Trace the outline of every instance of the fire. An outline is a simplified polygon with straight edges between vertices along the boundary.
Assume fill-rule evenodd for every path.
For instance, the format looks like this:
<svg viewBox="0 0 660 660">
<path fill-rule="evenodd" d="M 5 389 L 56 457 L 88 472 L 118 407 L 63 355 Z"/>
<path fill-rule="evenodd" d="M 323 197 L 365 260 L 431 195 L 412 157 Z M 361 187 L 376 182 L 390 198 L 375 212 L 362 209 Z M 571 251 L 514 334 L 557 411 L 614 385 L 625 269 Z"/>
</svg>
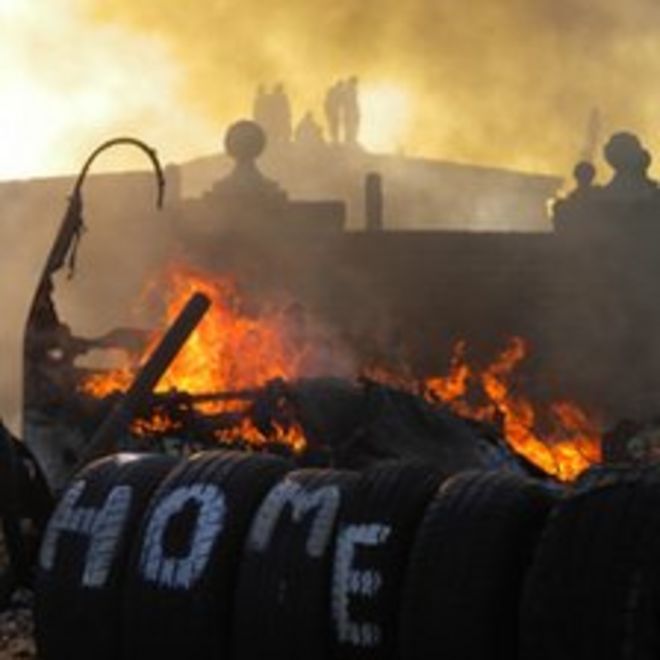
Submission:
<svg viewBox="0 0 660 660">
<path fill-rule="evenodd" d="M 193 394 L 242 389 L 259 386 L 275 378 L 293 378 L 295 373 L 296 356 L 291 354 L 284 337 L 279 319 L 268 315 L 255 319 L 242 312 L 235 284 L 229 279 L 208 280 L 200 274 L 173 269 L 170 274 L 171 297 L 166 316 L 167 325 L 172 322 L 181 308 L 181 303 L 189 298 L 196 290 L 205 294 L 213 301 L 210 311 L 186 344 L 158 386 L 157 391 L 163 392 L 173 388 Z"/>
<path fill-rule="evenodd" d="M 300 357 L 287 342 L 281 318 L 268 314 L 255 318 L 242 312 L 236 286 L 230 279 L 211 279 L 186 267 L 170 267 L 161 285 L 168 298 L 164 321 L 165 327 L 172 323 L 188 298 L 195 292 L 204 293 L 213 301 L 209 312 L 191 336 L 156 388 L 156 392 L 163 393 L 172 390 L 184 391 L 190 394 L 205 394 L 258 387 L 275 378 L 289 379 L 297 375 L 296 367 Z M 128 364 L 118 370 L 93 376 L 85 382 L 84 390 L 96 397 L 103 397 L 115 391 L 125 391 L 134 376 L 136 365 Z M 151 353 L 161 334 L 155 333 L 144 354 Z"/>
<path fill-rule="evenodd" d="M 508 345 L 492 363 L 480 371 L 475 371 L 465 360 L 466 342 L 458 342 L 455 347 L 449 374 L 441 378 L 431 378 L 426 381 L 426 389 L 430 399 L 443 401 L 459 414 L 484 421 L 500 424 L 507 440 L 514 449 L 546 472 L 562 480 L 572 480 L 587 468 L 601 459 L 599 428 L 578 405 L 567 401 L 553 402 L 544 412 L 551 432 L 542 435 L 536 428 L 541 419 L 539 412 L 532 402 L 522 395 L 514 393 L 511 380 L 516 368 L 527 355 L 528 350 L 523 338 L 513 337 Z M 471 384 L 479 385 L 486 402 L 472 405 L 467 399 Z"/>
<path fill-rule="evenodd" d="M 189 339 L 156 388 L 157 395 L 177 392 L 192 396 L 210 395 L 205 402 L 193 404 L 206 413 L 245 412 L 249 409 L 249 397 L 240 396 L 213 401 L 214 393 L 241 392 L 258 388 L 275 379 L 292 380 L 299 376 L 311 351 L 302 338 L 304 320 L 289 308 L 285 312 L 267 311 L 256 316 L 245 314 L 234 282 L 228 278 L 211 278 L 184 266 L 172 266 L 167 271 L 163 282 L 153 283 L 150 288 L 166 291 L 167 303 L 163 325 L 170 325 L 193 292 L 202 292 L 213 301 L 210 310 Z M 239 438 L 253 444 L 263 444 L 266 440 L 285 443 L 297 450 L 304 448 L 304 435 L 296 423 L 284 427 L 275 423 L 273 437 L 266 438 L 246 417 L 227 433 L 226 438 Z M 83 391 L 97 398 L 102 398 L 118 391 L 125 391 L 133 380 L 138 364 L 127 364 L 113 371 L 94 374 L 83 383 Z M 135 428 L 138 434 L 173 429 L 174 422 L 161 414 L 147 420 L 141 420 Z M 160 333 L 155 333 L 143 355 L 149 355 L 160 338 Z"/>
<path fill-rule="evenodd" d="M 215 433 L 219 441 L 242 441 L 257 446 L 269 442 L 284 443 L 298 452 L 305 448 L 305 434 L 285 399 L 277 396 L 273 402 L 274 414 L 268 429 L 257 428 L 249 416 L 251 393 L 274 381 L 291 381 L 307 375 L 331 375 L 339 362 L 327 338 L 310 337 L 308 322 L 301 306 L 291 305 L 284 309 L 266 309 L 255 315 L 246 313 L 236 285 L 230 278 L 215 278 L 180 265 L 168 268 L 163 282 L 152 282 L 153 292 L 166 292 L 165 325 L 170 325 L 188 298 L 196 291 L 206 294 L 213 302 L 209 311 L 157 386 L 156 392 L 165 395 L 175 393 L 184 394 L 182 406 L 190 405 L 208 415 L 231 414 L 233 422 Z M 516 391 L 514 378 L 518 368 L 527 355 L 528 347 L 523 339 L 515 336 L 495 359 L 483 368 L 477 369 L 467 361 L 467 342 L 456 342 L 447 375 L 419 381 L 401 370 L 394 372 L 378 365 L 363 371 L 370 379 L 424 394 L 430 402 L 445 404 L 460 415 L 497 425 L 513 448 L 547 473 L 563 480 L 572 480 L 601 457 L 598 427 L 578 405 L 567 401 L 557 401 L 541 408 Z M 84 384 L 84 391 L 98 399 L 126 389 L 133 380 L 138 364 L 126 364 L 122 369 L 93 375 Z M 151 418 L 137 422 L 133 429 L 138 435 L 180 430 L 181 420 L 157 408 Z M 143 355 L 150 354 L 161 334 L 155 333 Z M 310 373 L 310 364 L 314 365 L 316 373 Z"/>
<path fill-rule="evenodd" d="M 460 340 L 455 345 L 451 360 L 449 373 L 443 377 L 432 377 L 426 380 L 426 391 L 434 398 L 451 405 L 457 413 L 471 412 L 464 403 L 463 399 L 468 393 L 470 379 L 472 378 L 472 371 L 465 361 L 466 341 Z"/>
</svg>

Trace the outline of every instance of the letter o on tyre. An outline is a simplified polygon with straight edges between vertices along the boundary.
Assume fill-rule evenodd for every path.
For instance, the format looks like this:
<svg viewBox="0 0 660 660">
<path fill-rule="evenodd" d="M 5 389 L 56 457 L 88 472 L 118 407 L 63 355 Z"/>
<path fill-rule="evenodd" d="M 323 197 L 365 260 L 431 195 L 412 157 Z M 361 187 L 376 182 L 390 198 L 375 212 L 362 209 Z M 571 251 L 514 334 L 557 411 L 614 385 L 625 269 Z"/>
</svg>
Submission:
<svg viewBox="0 0 660 660">
<path fill-rule="evenodd" d="M 417 526 L 429 501 L 446 475 L 433 468 L 416 464 L 381 464 L 362 473 L 356 487 L 350 491 L 340 515 L 335 547 L 331 597 L 332 641 L 332 657 L 342 660 L 390 659 L 398 657 L 398 626 L 402 584 L 410 550 Z"/>
<path fill-rule="evenodd" d="M 315 469 L 307 469 L 290 473 L 270 490 L 253 519 L 244 550 L 239 576 L 235 617 L 235 660 L 252 660 L 256 658 L 312 658 L 319 660 L 327 656 L 330 639 L 330 583 L 335 526 L 344 499 L 358 480 L 357 473 Z"/>
<path fill-rule="evenodd" d="M 139 521 L 154 489 L 177 462 L 174 458 L 158 455 L 118 454 L 93 463 L 76 476 L 61 498 L 47 525 L 39 553 L 35 587 L 35 611 L 36 639 L 40 658 L 47 660 L 89 660 L 116 660 L 120 653 L 122 595 L 131 542 L 130 531 Z"/>
<path fill-rule="evenodd" d="M 619 468 L 609 467 L 596 470 L 582 478 L 573 494 L 558 505 L 549 520 L 527 577 L 522 600 L 520 658 L 527 660 L 581 660 L 594 657 L 603 660 L 660 658 L 660 629 L 658 625 L 660 606 L 660 475 L 658 468 Z"/>
<path fill-rule="evenodd" d="M 401 660 L 426 660 L 436 655 L 458 660 L 510 660 L 517 657 L 519 601 L 524 577 L 547 517 L 559 493 L 538 482 L 507 472 L 466 472 L 448 479 L 440 488 L 428 507 L 418 530 L 412 550 L 403 593 L 401 625 Z"/>
<path fill-rule="evenodd" d="M 192 457 L 169 475 L 153 496 L 138 533 L 131 559 L 130 576 L 127 584 L 124 614 L 124 658 L 193 658 L 198 659 L 230 657 L 234 594 L 241 552 L 254 513 L 268 491 L 289 469 L 289 463 L 276 457 L 228 451 L 200 453 Z"/>
</svg>

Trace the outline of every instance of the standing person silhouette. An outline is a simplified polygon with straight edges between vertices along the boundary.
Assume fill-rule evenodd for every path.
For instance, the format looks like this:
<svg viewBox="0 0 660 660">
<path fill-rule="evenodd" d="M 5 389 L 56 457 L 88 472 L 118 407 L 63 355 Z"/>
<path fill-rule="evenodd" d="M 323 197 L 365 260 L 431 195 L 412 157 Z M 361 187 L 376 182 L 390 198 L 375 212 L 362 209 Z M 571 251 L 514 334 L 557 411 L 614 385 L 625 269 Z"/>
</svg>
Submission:
<svg viewBox="0 0 660 660">
<path fill-rule="evenodd" d="M 340 132 L 341 110 L 343 87 L 344 83 L 341 81 L 337 81 L 328 89 L 324 101 L 324 110 L 330 139 L 333 144 L 339 143 Z"/>
<path fill-rule="evenodd" d="M 292 119 L 290 102 L 282 83 L 278 83 L 274 88 L 271 97 L 271 107 L 273 126 L 273 133 L 272 138 L 275 143 L 287 143 L 291 141 L 292 133 Z"/>
<path fill-rule="evenodd" d="M 253 103 L 252 118 L 257 123 L 263 128 L 265 128 L 268 121 L 268 106 L 269 100 L 264 85 L 260 84 L 257 88 Z"/>
<path fill-rule="evenodd" d="M 358 83 L 358 78 L 353 76 L 344 84 L 343 99 L 343 116 L 345 128 L 345 142 L 350 145 L 356 145 L 358 140 L 361 116 L 360 115 Z"/>
<path fill-rule="evenodd" d="M 609 199 L 630 200 L 649 198 L 656 195 L 658 190 L 657 183 L 648 177 L 648 172 L 651 162 L 651 155 L 642 145 L 639 139 L 635 134 L 625 131 L 613 134 L 604 148 L 605 159 L 614 171 L 614 175 L 604 188 L 604 192 Z"/>
<path fill-rule="evenodd" d="M 323 134 L 321 126 L 316 122 L 312 113 L 308 111 L 299 122 L 294 132 L 294 141 L 301 146 L 309 148 L 314 148 L 324 144 Z"/>
</svg>

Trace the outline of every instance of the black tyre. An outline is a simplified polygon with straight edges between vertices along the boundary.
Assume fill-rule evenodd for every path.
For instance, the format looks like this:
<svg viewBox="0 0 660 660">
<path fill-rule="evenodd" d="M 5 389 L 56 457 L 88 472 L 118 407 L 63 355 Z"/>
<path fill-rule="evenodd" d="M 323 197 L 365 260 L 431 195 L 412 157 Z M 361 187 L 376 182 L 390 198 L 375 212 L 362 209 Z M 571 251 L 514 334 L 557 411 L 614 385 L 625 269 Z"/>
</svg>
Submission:
<svg viewBox="0 0 660 660">
<path fill-rule="evenodd" d="M 168 477 L 154 495 L 138 533 L 132 557 L 125 602 L 125 658 L 140 660 L 153 657 L 159 660 L 189 658 L 197 660 L 229 657 L 232 643 L 233 605 L 237 576 L 243 544 L 255 511 L 268 491 L 290 467 L 286 461 L 275 457 L 227 451 L 201 453 L 191 458 Z"/>
<path fill-rule="evenodd" d="M 646 468 L 641 470 L 623 469 L 599 470 L 584 478 L 575 493 L 559 505 L 550 518 L 526 581 L 521 608 L 521 657 L 528 660 L 582 660 L 589 657 L 604 660 L 646 660 L 660 657 L 659 576 L 660 558 L 660 474 L 657 469 Z"/>
<path fill-rule="evenodd" d="M 426 660 L 437 655 L 457 660 L 512 660 L 517 658 L 519 601 L 524 577 L 546 519 L 558 495 L 540 483 L 506 472 L 466 472 L 449 479 L 441 486 L 426 511 L 413 546 L 404 591 L 401 622 L 401 659 L 406 660 Z"/>
<path fill-rule="evenodd" d="M 344 660 L 390 659 L 398 657 L 398 625 L 400 613 L 401 591 L 409 554 L 418 524 L 430 499 L 446 476 L 434 469 L 416 464 L 396 463 L 377 466 L 364 472 L 355 488 L 350 491 L 340 514 L 333 567 L 331 602 L 332 626 L 332 657 Z"/>
<path fill-rule="evenodd" d="M 132 454 L 118 454 L 93 463 L 76 476 L 59 501 L 47 525 L 39 553 L 36 581 L 35 616 L 37 644 L 40 658 L 59 660 L 118 659 L 120 652 L 122 595 L 132 536 L 131 530 L 139 521 L 156 486 L 176 464 L 176 460 L 170 457 Z"/>
<path fill-rule="evenodd" d="M 0 420 L 0 514 L 1 518 L 0 563 L 0 609 L 7 606 L 14 589 L 20 586 L 32 586 L 34 568 L 41 536 L 54 506 L 54 500 L 37 463 L 25 444 L 11 435 Z"/>
<path fill-rule="evenodd" d="M 290 473 L 271 489 L 254 517 L 243 553 L 235 613 L 235 660 L 252 660 L 256 658 L 286 658 L 290 660 L 321 660 L 327 656 L 330 640 L 330 585 L 335 527 L 342 504 L 358 480 L 357 473 L 308 469 Z"/>
</svg>

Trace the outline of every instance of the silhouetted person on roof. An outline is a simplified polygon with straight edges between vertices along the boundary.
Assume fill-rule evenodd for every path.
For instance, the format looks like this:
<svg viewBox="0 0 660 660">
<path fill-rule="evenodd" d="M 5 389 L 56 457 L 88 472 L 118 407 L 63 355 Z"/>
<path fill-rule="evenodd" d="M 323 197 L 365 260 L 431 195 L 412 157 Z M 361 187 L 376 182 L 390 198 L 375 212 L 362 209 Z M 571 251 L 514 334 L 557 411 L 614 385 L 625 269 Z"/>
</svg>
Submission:
<svg viewBox="0 0 660 660">
<path fill-rule="evenodd" d="M 269 119 L 269 111 L 268 106 L 269 102 L 269 98 L 266 93 L 264 85 L 258 85 L 253 104 L 252 119 L 266 130 Z"/>
<path fill-rule="evenodd" d="M 296 143 L 304 147 L 311 148 L 316 148 L 324 143 L 322 128 L 315 120 L 312 112 L 307 112 L 296 127 L 294 134 L 294 139 Z"/>
<path fill-rule="evenodd" d="M 358 82 L 358 77 L 352 76 L 344 85 L 342 97 L 342 105 L 345 134 L 345 143 L 352 145 L 357 145 L 361 118 L 359 105 Z"/>
<path fill-rule="evenodd" d="M 581 161 L 573 168 L 573 175 L 577 186 L 563 199 L 558 199 L 553 206 L 553 222 L 556 230 L 561 230 L 580 220 L 588 210 L 588 206 L 597 199 L 602 188 L 593 184 L 596 174 L 596 169 L 590 161 Z"/>
<path fill-rule="evenodd" d="M 253 118 L 264 130 L 271 145 L 275 145 L 291 141 L 292 127 L 291 110 L 289 99 L 282 84 L 278 83 L 269 93 L 262 84 L 258 87 L 253 104 Z"/>
<path fill-rule="evenodd" d="M 648 151 L 644 149 L 636 135 L 628 132 L 618 132 L 611 137 L 604 149 L 605 159 L 614 170 L 614 174 L 611 180 L 604 188 L 604 194 L 609 199 L 621 201 L 632 201 L 650 199 L 658 192 L 657 183 L 648 177 L 647 172 L 651 162 L 651 157 Z"/>
<path fill-rule="evenodd" d="M 583 198 L 592 196 L 596 189 L 593 184 L 596 174 L 596 170 L 593 164 L 588 161 L 580 161 L 575 167 L 573 171 L 573 175 L 576 182 L 576 187 L 568 198 Z"/>
<path fill-rule="evenodd" d="M 290 142 L 292 133 L 292 127 L 291 108 L 289 99 L 285 91 L 283 84 L 278 83 L 275 87 L 270 97 L 270 111 L 272 115 L 272 139 L 274 143 L 283 143 Z"/>
<path fill-rule="evenodd" d="M 331 142 L 335 144 L 339 142 L 340 134 L 341 110 L 344 82 L 338 81 L 328 89 L 324 101 L 324 110 L 329 134 Z"/>
<path fill-rule="evenodd" d="M 594 167 L 585 162 L 578 165 L 574 172 L 577 182 L 577 188 L 565 199 L 557 202 L 553 210 L 553 221 L 557 229 L 580 226 L 590 226 L 594 228 L 603 223 L 610 228 L 629 221 L 657 218 L 660 207 L 660 191 L 656 182 L 647 175 L 651 162 L 651 155 L 643 146 L 637 136 L 630 132 L 618 132 L 611 136 L 604 149 L 605 159 L 615 172 L 610 181 L 603 187 L 593 186 Z"/>
</svg>

